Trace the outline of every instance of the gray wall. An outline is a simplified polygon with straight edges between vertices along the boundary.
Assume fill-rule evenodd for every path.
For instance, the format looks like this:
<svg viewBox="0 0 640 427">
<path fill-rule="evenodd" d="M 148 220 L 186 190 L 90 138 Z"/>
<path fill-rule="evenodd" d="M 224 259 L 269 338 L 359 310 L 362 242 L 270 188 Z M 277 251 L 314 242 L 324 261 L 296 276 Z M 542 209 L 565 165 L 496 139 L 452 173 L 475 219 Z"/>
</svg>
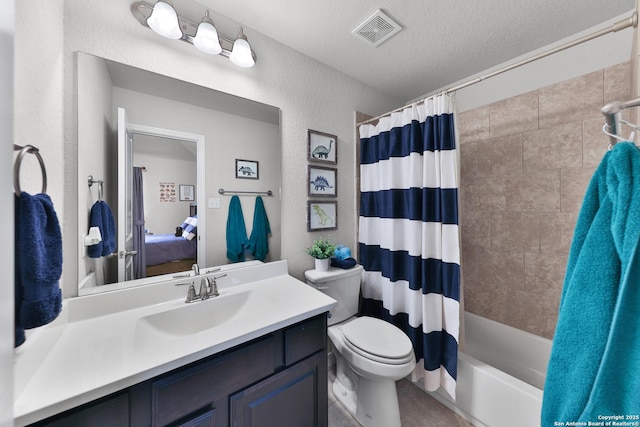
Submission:
<svg viewBox="0 0 640 427">
<path fill-rule="evenodd" d="M 13 203 L 12 176 L 12 148 L 8 141 L 13 141 L 13 73 L 14 11 L 14 0 L 1 0 L 0 7 L 3 11 L 0 17 L 0 136 L 1 142 L 0 147 L 0 203 L 5 206 L 9 206 Z M 5 241 L 5 245 L 12 249 L 2 251 L 3 255 L 0 259 L 0 271 L 3 271 L 3 284 L 0 289 L 0 426 L 4 427 L 13 426 L 13 339 L 14 335 L 13 320 L 14 311 L 13 296 L 13 236 L 11 232 Z M 13 211 L 9 209 L 0 209 L 0 222 L 10 225 L 13 221 Z"/>
</svg>

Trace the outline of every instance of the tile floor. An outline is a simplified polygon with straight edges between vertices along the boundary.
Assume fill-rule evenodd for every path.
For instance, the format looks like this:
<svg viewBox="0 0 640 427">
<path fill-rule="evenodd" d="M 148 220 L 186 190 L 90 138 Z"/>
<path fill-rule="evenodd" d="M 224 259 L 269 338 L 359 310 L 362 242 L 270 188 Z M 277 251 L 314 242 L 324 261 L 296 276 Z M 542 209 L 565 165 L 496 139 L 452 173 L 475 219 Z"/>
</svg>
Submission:
<svg viewBox="0 0 640 427">
<path fill-rule="evenodd" d="M 401 415 L 401 422 L 403 427 L 420 427 L 424 426 L 435 427 L 470 427 L 474 426 L 451 411 L 446 407 L 406 380 L 401 380 L 397 384 L 399 402 Z M 329 398 L 329 410 L 328 423 L 329 427 L 359 427 L 359 425 L 342 406 L 336 399 L 332 390 L 332 383 L 335 376 L 335 366 L 330 366 L 328 380 Z"/>
</svg>

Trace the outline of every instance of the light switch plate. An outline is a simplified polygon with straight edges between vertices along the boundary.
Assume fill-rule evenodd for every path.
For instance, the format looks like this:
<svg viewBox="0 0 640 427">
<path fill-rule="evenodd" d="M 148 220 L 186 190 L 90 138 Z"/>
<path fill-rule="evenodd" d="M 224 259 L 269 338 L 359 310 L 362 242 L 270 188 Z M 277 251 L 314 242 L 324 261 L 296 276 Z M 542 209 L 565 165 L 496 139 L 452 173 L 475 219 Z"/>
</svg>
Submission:
<svg viewBox="0 0 640 427">
<path fill-rule="evenodd" d="M 220 207 L 220 198 L 216 197 L 214 197 L 208 199 L 208 207 L 211 209 L 219 209 Z"/>
</svg>

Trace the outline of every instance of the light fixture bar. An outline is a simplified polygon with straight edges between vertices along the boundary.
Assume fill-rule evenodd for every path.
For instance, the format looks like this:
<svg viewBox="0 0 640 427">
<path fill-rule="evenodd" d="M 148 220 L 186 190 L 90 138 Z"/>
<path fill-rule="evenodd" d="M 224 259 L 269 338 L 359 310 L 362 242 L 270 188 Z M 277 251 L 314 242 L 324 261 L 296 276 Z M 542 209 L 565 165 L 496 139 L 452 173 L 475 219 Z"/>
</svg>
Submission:
<svg viewBox="0 0 640 427">
<path fill-rule="evenodd" d="M 136 1 L 131 6 L 131 12 L 135 19 L 143 26 L 150 29 L 147 20 L 153 11 L 153 4 L 143 1 Z M 196 34 L 197 29 L 200 22 L 193 21 L 178 14 L 178 20 L 179 26 L 182 32 L 182 38 L 176 39 L 193 45 L 193 40 Z M 222 50 L 218 55 L 228 58 L 231 56 L 235 40 L 223 34 L 218 31 L 218 36 L 222 49 Z M 257 57 L 254 51 L 251 49 L 251 55 L 256 62 Z"/>
</svg>

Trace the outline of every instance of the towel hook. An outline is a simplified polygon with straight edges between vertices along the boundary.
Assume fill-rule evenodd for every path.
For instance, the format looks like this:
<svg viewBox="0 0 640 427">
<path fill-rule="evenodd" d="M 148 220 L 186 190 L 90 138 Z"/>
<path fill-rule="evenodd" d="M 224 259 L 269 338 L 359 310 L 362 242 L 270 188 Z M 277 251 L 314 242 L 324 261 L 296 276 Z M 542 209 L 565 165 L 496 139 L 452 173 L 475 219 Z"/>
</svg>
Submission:
<svg viewBox="0 0 640 427">
<path fill-rule="evenodd" d="M 28 153 L 35 154 L 36 157 L 39 163 L 42 174 L 42 194 L 46 193 L 47 183 L 47 178 L 45 165 L 42 157 L 39 152 L 38 148 L 32 145 L 21 146 L 17 144 L 13 144 L 14 148 L 14 152 L 20 150 L 14 164 L 14 188 L 16 195 L 20 196 L 22 192 L 20 185 L 20 168 L 23 157 Z"/>
</svg>

